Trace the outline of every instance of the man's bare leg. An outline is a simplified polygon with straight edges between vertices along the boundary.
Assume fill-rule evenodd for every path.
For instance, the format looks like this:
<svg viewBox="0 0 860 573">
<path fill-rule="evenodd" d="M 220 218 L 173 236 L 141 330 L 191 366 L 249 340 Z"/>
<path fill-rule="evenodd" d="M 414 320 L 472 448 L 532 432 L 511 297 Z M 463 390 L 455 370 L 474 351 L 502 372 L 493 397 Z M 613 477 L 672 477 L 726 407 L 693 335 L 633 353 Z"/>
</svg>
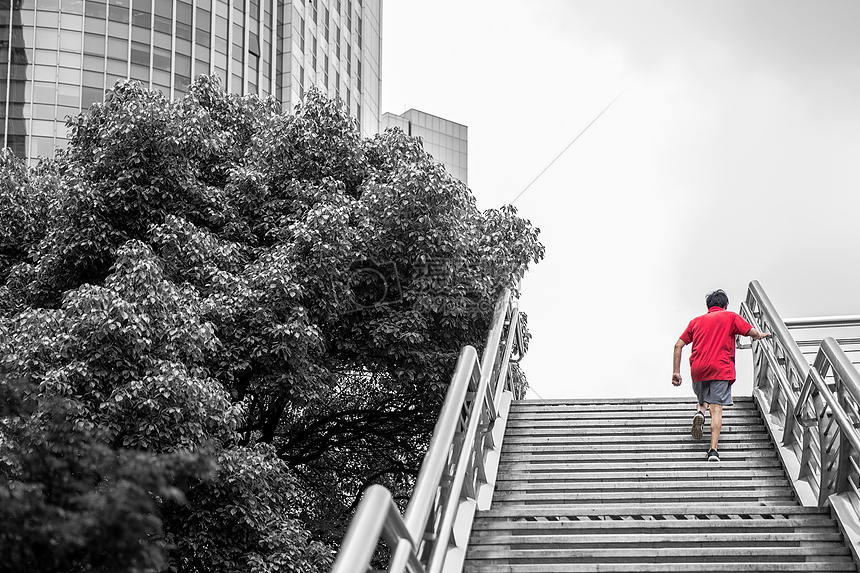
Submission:
<svg viewBox="0 0 860 573">
<path fill-rule="evenodd" d="M 718 404 L 710 404 L 711 426 L 711 449 L 718 451 L 718 442 L 722 424 L 722 414 L 723 406 Z"/>
</svg>

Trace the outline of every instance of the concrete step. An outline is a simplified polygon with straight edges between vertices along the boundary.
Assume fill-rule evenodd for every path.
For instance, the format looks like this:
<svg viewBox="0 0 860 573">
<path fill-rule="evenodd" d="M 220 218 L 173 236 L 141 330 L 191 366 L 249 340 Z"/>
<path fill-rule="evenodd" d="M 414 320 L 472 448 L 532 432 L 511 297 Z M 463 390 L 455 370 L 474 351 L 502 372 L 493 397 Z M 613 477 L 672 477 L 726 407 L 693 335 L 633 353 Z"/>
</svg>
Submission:
<svg viewBox="0 0 860 573">
<path fill-rule="evenodd" d="M 681 546 L 688 547 L 706 547 L 714 545 L 740 547 L 745 546 L 768 547 L 801 547 L 818 546 L 822 544 L 835 544 L 844 549 L 842 534 L 837 531 L 795 532 L 747 532 L 733 533 L 704 531 L 700 532 L 655 532 L 614 533 L 608 536 L 606 532 L 588 533 L 568 533 L 563 535 L 546 533 L 520 534 L 510 534 L 498 533 L 494 535 L 473 536 L 471 543 L 475 548 L 482 547 L 489 551 L 498 546 L 512 550 L 567 549 L 623 548 L 628 549 L 648 547 L 668 548 Z"/>
<path fill-rule="evenodd" d="M 516 475 L 521 472 L 538 473 L 588 471 L 616 471 L 629 472 L 670 471 L 681 468 L 685 471 L 705 471 L 709 472 L 736 471 L 740 468 L 761 469 L 781 468 L 781 464 L 776 456 L 741 459 L 724 458 L 718 463 L 707 461 L 703 456 L 692 456 L 685 454 L 678 459 L 666 459 L 666 456 L 640 460 L 635 460 L 635 464 L 626 458 L 613 461 L 604 459 L 592 460 L 561 460 L 518 454 L 500 462 L 499 475 Z"/>
<path fill-rule="evenodd" d="M 645 426 L 649 420 L 670 422 L 674 423 L 684 421 L 691 424 L 695 411 L 681 410 L 664 411 L 657 415 L 632 414 L 626 412 L 616 411 L 555 412 L 544 413 L 539 415 L 530 415 L 526 412 L 511 412 L 509 423 L 515 428 L 528 426 L 532 424 L 551 427 L 573 425 L 588 420 L 601 420 L 607 423 L 614 422 L 628 422 Z M 733 413 L 723 413 L 723 425 L 761 422 L 758 412 L 753 410 L 743 412 Z M 710 425 L 710 418 L 706 418 L 706 424 Z"/>
<path fill-rule="evenodd" d="M 689 407 L 695 409 L 696 401 L 691 391 L 690 395 L 676 398 L 665 397 L 653 398 L 586 399 L 535 399 L 519 400 L 512 403 L 512 409 L 536 409 L 540 410 L 553 409 L 561 407 L 584 408 L 624 409 L 633 410 L 652 409 L 656 407 Z M 725 407 L 726 411 L 747 408 L 757 408 L 751 396 L 736 396 L 732 398 L 735 405 Z"/>
<path fill-rule="evenodd" d="M 534 409 L 511 409 L 510 414 L 514 420 L 541 420 L 545 421 L 562 420 L 592 419 L 596 418 L 617 421 L 627 420 L 631 421 L 692 419 L 696 412 L 695 408 L 691 406 L 685 406 L 677 407 L 666 406 L 658 408 L 629 410 L 606 407 L 560 407 L 542 410 Z M 758 408 L 728 408 L 723 410 L 723 420 L 753 418 L 759 414 Z M 710 414 L 706 413 L 706 421 L 710 421 Z"/>
<path fill-rule="evenodd" d="M 670 469 L 658 470 L 652 469 L 635 471 L 619 465 L 611 468 L 600 467 L 595 470 L 544 471 L 521 468 L 515 472 L 503 472 L 496 481 L 500 485 L 508 482 L 526 481 L 530 483 L 572 482 L 580 483 L 612 481 L 618 483 L 629 481 L 663 481 L 670 482 L 678 480 L 745 480 L 752 481 L 766 479 L 784 479 L 784 473 L 781 467 L 767 467 L 751 469 L 743 468 L 723 468 L 721 464 L 711 464 L 700 469 L 692 468 L 674 471 Z"/>
<path fill-rule="evenodd" d="M 512 520 L 508 519 L 476 519 L 472 532 L 472 539 L 499 534 L 533 534 L 540 533 L 551 534 L 611 532 L 618 533 L 644 533 L 653 531 L 664 532 L 674 531 L 683 532 L 697 532 L 702 530 L 732 532 L 757 531 L 810 533 L 825 530 L 835 530 L 837 522 L 832 518 L 825 516 L 805 515 L 793 516 L 774 519 L 763 516 L 752 516 L 722 519 L 716 518 L 706 520 L 696 519 L 678 519 L 674 516 L 649 519 L 599 519 L 594 516 L 582 516 L 572 519 L 555 519 L 537 518 Z"/>
<path fill-rule="evenodd" d="M 636 437 L 663 436 L 678 439 L 691 439 L 691 423 L 685 421 L 676 425 L 654 424 L 643 426 L 624 425 L 626 426 L 602 427 L 587 424 L 577 427 L 567 427 L 541 428 L 531 424 L 529 427 L 509 429 L 505 439 L 510 438 L 515 442 L 525 441 L 607 437 L 619 436 L 628 437 Z M 765 437 L 769 436 L 764 427 L 759 425 L 735 425 L 722 427 L 721 434 Z M 702 427 L 703 433 L 710 433 L 710 426 L 706 425 Z"/>
<path fill-rule="evenodd" d="M 692 413 L 696 412 L 696 404 L 694 400 L 670 401 L 662 402 L 650 401 L 634 402 L 621 404 L 603 401 L 585 402 L 563 402 L 547 404 L 535 403 L 531 401 L 521 401 L 512 403 L 511 412 L 533 412 L 537 413 L 552 412 L 573 412 L 602 411 L 623 412 L 635 414 L 644 414 L 669 411 L 688 411 Z M 724 414 L 753 411 L 759 410 L 754 402 L 737 401 L 733 406 L 724 406 L 723 410 Z M 709 410 L 705 415 L 710 415 Z"/>
<path fill-rule="evenodd" d="M 689 437 L 691 426 L 689 420 L 674 424 L 653 424 L 645 426 L 628 424 L 611 426 L 600 426 L 585 424 L 576 427 L 538 428 L 531 425 L 527 427 L 509 429 L 504 439 L 513 443 L 544 439 L 573 438 L 584 436 L 660 436 Z M 762 424 L 751 425 L 736 425 L 722 428 L 721 434 L 764 436 L 768 435 Z M 710 432 L 710 427 L 706 425 L 703 429 L 704 434 Z"/>
<path fill-rule="evenodd" d="M 650 451 L 637 451 L 632 448 L 618 448 L 613 451 L 581 448 L 575 451 L 503 451 L 501 461 L 505 463 L 518 462 L 545 463 L 597 462 L 625 464 L 629 467 L 660 460 L 667 464 L 673 464 L 687 468 L 696 463 L 709 463 L 716 465 L 729 461 L 744 462 L 758 458 L 776 458 L 776 453 L 771 449 L 753 449 L 735 450 L 731 448 L 720 448 L 721 462 L 707 462 L 707 447 L 691 446 L 671 451 L 656 448 Z"/>
<path fill-rule="evenodd" d="M 687 402 L 641 403 L 620 406 L 616 404 L 604 403 L 589 403 L 577 404 L 573 403 L 544 405 L 525 405 L 513 403 L 510 411 L 516 415 L 525 414 L 534 414 L 539 415 L 561 413 L 567 414 L 572 413 L 600 412 L 619 413 L 633 417 L 639 417 L 653 415 L 658 416 L 668 412 L 682 412 L 687 413 L 691 416 L 697 411 L 695 401 Z M 737 403 L 732 406 L 723 408 L 723 415 L 741 415 L 759 411 L 755 403 Z M 711 414 L 707 411 L 706 416 Z"/>
<path fill-rule="evenodd" d="M 739 561 L 727 563 L 635 563 L 494 563 L 486 565 L 478 561 L 466 561 L 462 573 L 591 573 L 595 572 L 606 573 L 767 573 L 786 571 L 813 571 L 819 573 L 835 573 L 843 571 L 857 571 L 853 562 L 809 559 L 802 562 L 787 563 L 783 562 L 747 562 Z"/>
<path fill-rule="evenodd" d="M 730 544 L 720 545 L 714 544 L 706 547 L 690 546 L 686 547 L 582 548 L 554 548 L 540 547 L 533 549 L 508 549 L 501 547 L 475 546 L 466 559 L 514 563 L 533 563 L 537 561 L 576 563 L 613 563 L 646 562 L 685 563 L 701 561 L 730 563 L 736 561 L 804 561 L 810 557 L 842 557 L 839 561 L 852 559 L 849 549 L 843 544 L 818 543 L 813 545 L 788 547 L 789 546 L 770 547 L 757 544 L 742 544 L 738 546 Z"/>
<path fill-rule="evenodd" d="M 739 572 L 772 573 L 784 571 L 807 571 L 833 573 L 844 571 L 857 571 L 853 563 L 842 562 L 836 563 L 821 561 L 807 561 L 800 563 L 675 563 L 668 565 L 657 563 L 631 563 L 543 564 L 538 565 L 528 564 L 501 564 L 483 565 L 479 562 L 467 561 L 462 573 L 591 573 L 595 572 L 606 573 L 731 573 Z"/>
<path fill-rule="evenodd" d="M 479 519 L 522 519 L 538 521 L 548 519 L 557 520 L 565 518 L 569 520 L 582 518 L 616 520 L 643 520 L 669 518 L 679 520 L 748 519 L 760 518 L 778 520 L 801 516 L 830 517 L 829 509 L 824 508 L 798 506 L 794 502 L 762 501 L 746 503 L 736 503 L 729 499 L 721 503 L 713 503 L 667 502 L 634 506 L 630 504 L 594 503 L 542 504 L 492 506 L 489 510 L 479 513 Z"/>
<path fill-rule="evenodd" d="M 492 502 L 509 504 L 516 503 L 541 504 L 600 503 L 628 503 L 640 506 L 663 503 L 670 501 L 697 503 L 716 503 L 727 498 L 726 492 L 705 488 L 697 490 L 665 491 L 656 490 L 650 491 L 597 491 L 539 492 L 495 491 Z M 789 488 L 767 488 L 769 489 L 753 490 L 746 489 L 732 491 L 731 498 L 734 503 L 741 503 L 763 501 L 772 501 L 790 503 L 795 501 L 793 490 Z"/>
<path fill-rule="evenodd" d="M 495 490 L 500 492 L 513 491 L 542 492 L 595 491 L 638 491 L 642 492 L 661 491 L 669 492 L 674 491 L 709 489 L 724 493 L 728 491 L 743 490 L 779 489 L 784 490 L 790 488 L 790 484 L 786 478 L 774 478 L 757 480 L 731 480 L 709 479 L 686 480 L 610 481 L 573 482 L 561 481 L 500 481 Z"/>
<path fill-rule="evenodd" d="M 633 436 L 581 436 L 563 440 L 547 441 L 536 443 L 503 443 L 501 452 L 525 452 L 532 451 L 537 452 L 564 451 L 574 449 L 597 449 L 604 448 L 608 450 L 628 449 L 632 451 L 637 448 L 645 450 L 675 450 L 679 451 L 707 449 L 710 444 L 710 440 L 694 440 L 688 436 L 681 437 L 667 435 L 663 436 L 641 436 L 638 440 Z M 720 453 L 724 450 L 755 449 L 768 449 L 773 448 L 773 444 L 759 435 L 726 433 L 720 435 Z"/>
</svg>

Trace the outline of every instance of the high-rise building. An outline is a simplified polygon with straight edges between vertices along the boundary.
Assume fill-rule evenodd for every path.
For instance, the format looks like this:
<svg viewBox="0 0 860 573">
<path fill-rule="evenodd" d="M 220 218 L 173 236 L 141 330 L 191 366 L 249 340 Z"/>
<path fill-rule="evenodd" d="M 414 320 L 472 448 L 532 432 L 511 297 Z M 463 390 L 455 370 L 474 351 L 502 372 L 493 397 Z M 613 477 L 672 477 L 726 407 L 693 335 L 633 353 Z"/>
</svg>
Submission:
<svg viewBox="0 0 860 573">
<path fill-rule="evenodd" d="M 381 82 L 381 0 L 0 0 L 0 146 L 9 146 L 21 157 L 49 156 L 66 142 L 65 116 L 85 110 L 120 79 L 134 78 L 172 98 L 181 97 L 196 74 L 217 74 L 225 88 L 233 93 L 271 95 L 291 110 L 310 86 L 317 86 L 327 94 L 341 98 L 366 135 L 379 130 Z"/>
<path fill-rule="evenodd" d="M 403 130 L 406 134 L 422 138 L 424 145 L 424 149 L 445 166 L 446 170 L 468 186 L 468 130 L 467 126 L 433 115 L 415 109 L 411 109 L 399 115 L 391 113 L 383 114 L 380 124 L 381 128 L 398 127 Z"/>
</svg>

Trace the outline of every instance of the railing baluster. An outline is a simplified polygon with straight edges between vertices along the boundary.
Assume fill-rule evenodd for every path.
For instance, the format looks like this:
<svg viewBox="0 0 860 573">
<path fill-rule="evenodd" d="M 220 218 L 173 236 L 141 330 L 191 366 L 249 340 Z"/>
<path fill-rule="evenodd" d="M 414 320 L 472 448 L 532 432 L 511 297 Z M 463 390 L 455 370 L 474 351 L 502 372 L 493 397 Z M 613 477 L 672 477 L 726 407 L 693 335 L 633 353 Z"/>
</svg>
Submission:
<svg viewBox="0 0 860 573">
<path fill-rule="evenodd" d="M 783 438 L 780 456 L 796 456 L 797 464 L 786 461 L 787 467 L 794 467 L 790 476 L 804 504 L 832 505 L 856 556 L 860 551 L 860 467 L 857 460 L 860 455 L 860 375 L 834 337 L 823 337 L 818 343 L 818 352 L 812 365 L 807 363 L 797 344 L 758 283 L 752 281 L 746 301 L 741 306 L 741 313 L 760 331 L 773 333 L 771 338 L 754 345 L 755 396 L 770 426 L 778 419 L 782 424 Z M 812 318 L 787 321 L 794 328 L 816 328 L 840 326 L 860 326 L 860 316 Z M 792 402 L 792 407 L 786 408 L 784 420 L 779 420 L 782 409 L 776 405 L 783 399 Z M 808 493 L 798 486 L 804 482 L 811 488 Z M 771 376 L 779 364 L 777 378 Z M 842 340 L 854 343 L 854 337 Z"/>
<path fill-rule="evenodd" d="M 468 535 L 462 525 L 470 526 L 481 489 L 486 494 L 492 486 L 487 465 L 487 455 L 494 454 L 497 460 L 507 409 L 500 413 L 502 398 L 509 385 L 509 362 L 518 361 L 524 353 L 519 311 L 507 290 L 498 301 L 480 362 L 474 348 L 466 347 L 461 351 L 455 371 L 405 515 L 401 517 L 388 492 L 381 486 L 371 486 L 365 493 L 341 546 L 331 573 L 365 573 L 371 556 L 381 537 L 393 551 L 388 571 L 419 573 L 440 573 L 450 553 L 462 558 Z"/>
</svg>

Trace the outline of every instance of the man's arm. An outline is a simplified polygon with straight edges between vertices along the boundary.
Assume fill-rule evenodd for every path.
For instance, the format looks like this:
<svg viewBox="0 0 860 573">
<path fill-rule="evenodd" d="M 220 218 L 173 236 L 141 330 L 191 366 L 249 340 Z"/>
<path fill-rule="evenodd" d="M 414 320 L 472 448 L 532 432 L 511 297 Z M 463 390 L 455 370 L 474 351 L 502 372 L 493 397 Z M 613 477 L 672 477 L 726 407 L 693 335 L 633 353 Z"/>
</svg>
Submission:
<svg viewBox="0 0 860 573">
<path fill-rule="evenodd" d="M 770 337 L 772 335 L 764 332 L 764 334 L 759 332 L 754 328 L 750 328 L 750 330 L 744 335 L 749 337 L 753 340 L 759 340 Z"/>
<path fill-rule="evenodd" d="M 680 371 L 680 366 L 682 353 L 682 349 L 686 344 L 682 339 L 678 339 L 674 346 L 673 361 L 673 367 L 672 384 L 676 386 L 680 386 L 682 382 Z"/>
</svg>

